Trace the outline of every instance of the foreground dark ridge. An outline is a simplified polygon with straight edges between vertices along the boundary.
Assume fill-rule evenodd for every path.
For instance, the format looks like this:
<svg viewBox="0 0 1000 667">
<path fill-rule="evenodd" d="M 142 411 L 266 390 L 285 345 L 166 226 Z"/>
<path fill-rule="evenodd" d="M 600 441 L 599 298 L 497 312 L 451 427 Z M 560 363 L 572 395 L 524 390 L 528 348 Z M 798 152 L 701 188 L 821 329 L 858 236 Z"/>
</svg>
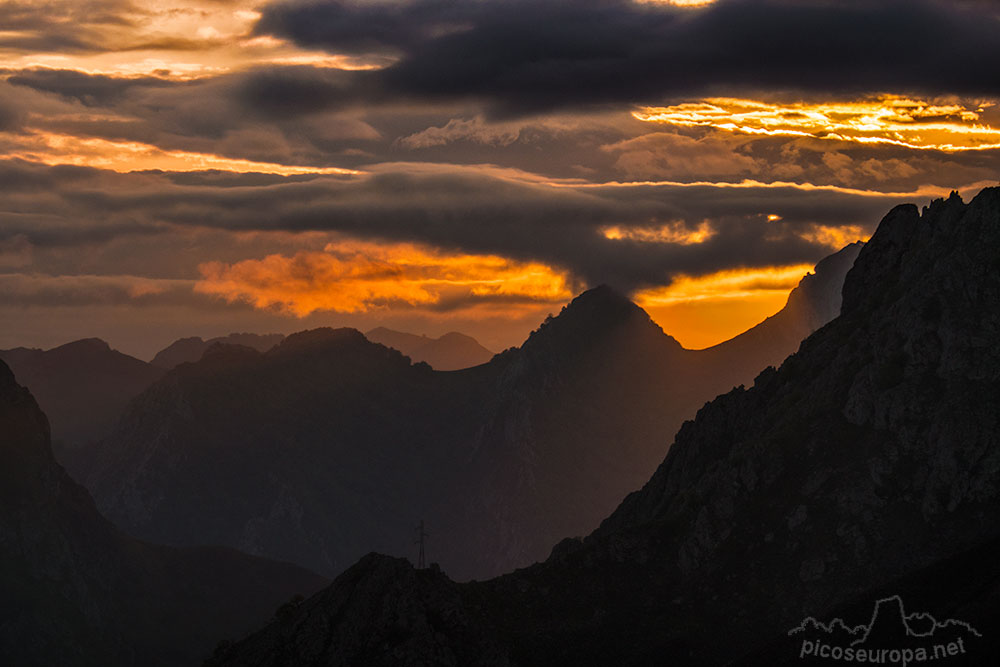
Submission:
<svg viewBox="0 0 1000 667">
<path fill-rule="evenodd" d="M 913 591 L 940 576 L 937 603 L 969 613 L 965 621 L 987 629 L 995 626 L 998 580 L 988 562 L 1000 533 L 1000 278 L 1000 188 L 991 188 L 966 205 L 956 196 L 934 202 L 922 215 L 912 204 L 895 208 L 884 219 L 846 278 L 841 316 L 809 338 L 778 370 L 765 370 L 750 389 L 738 388 L 707 405 L 679 433 L 664 462 L 646 485 L 631 496 L 586 540 L 567 540 L 543 563 L 484 583 L 456 584 L 433 570 L 415 571 L 404 561 L 371 554 L 298 609 L 215 657 L 210 665 L 388 665 L 717 664 L 763 656 L 761 665 L 794 662 L 782 635 L 808 615 L 822 618 L 898 583 Z M 982 587 L 970 586 L 964 573 L 984 572 Z M 986 664 L 996 656 L 979 653 L 972 664 Z"/>
<path fill-rule="evenodd" d="M 88 492 L 70 479 L 55 461 L 50 448 L 48 422 L 27 390 L 18 385 L 8 367 L 0 360 L 0 664 L 15 666 L 175 666 L 195 664 L 212 650 L 220 638 L 237 636 L 269 618 L 275 608 L 294 594 L 316 591 L 326 580 L 297 567 L 248 556 L 223 548 L 173 548 L 148 544 L 128 537 L 99 515 Z"/>
<path fill-rule="evenodd" d="M 422 519 L 431 529 L 430 553 L 453 577 L 484 578 L 544 559 L 562 536 L 586 534 L 653 473 L 681 422 L 706 401 L 785 357 L 815 327 L 833 317 L 843 276 L 859 250 L 853 245 L 822 262 L 790 297 L 788 307 L 733 344 L 702 352 L 685 351 L 630 300 L 605 285 L 587 291 L 535 331 L 522 346 L 497 355 L 487 365 L 440 374 L 348 329 L 296 333 L 265 353 L 237 346 L 213 346 L 198 363 L 181 365 L 133 402 L 114 434 L 85 457 L 90 467 L 82 477 L 107 515 L 130 532 L 153 541 L 182 545 L 213 543 L 293 562 L 334 577 L 370 550 L 413 555 L 413 530 Z"/>
</svg>

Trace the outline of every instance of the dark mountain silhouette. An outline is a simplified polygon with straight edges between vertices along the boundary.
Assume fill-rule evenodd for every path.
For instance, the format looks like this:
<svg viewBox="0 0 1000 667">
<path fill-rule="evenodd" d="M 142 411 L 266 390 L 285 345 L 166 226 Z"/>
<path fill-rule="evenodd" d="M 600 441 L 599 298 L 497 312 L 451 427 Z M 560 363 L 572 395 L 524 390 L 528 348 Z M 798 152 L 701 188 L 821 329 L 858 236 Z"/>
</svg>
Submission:
<svg viewBox="0 0 1000 667">
<path fill-rule="evenodd" d="M 284 338 L 283 334 L 232 333 L 227 336 L 213 338 L 205 340 L 199 337 L 191 337 L 179 339 L 157 353 L 151 361 L 151 365 L 167 370 L 171 369 L 182 363 L 189 363 L 198 361 L 211 346 L 217 343 L 240 345 L 252 348 L 264 352 L 278 344 Z"/>
<path fill-rule="evenodd" d="M 9 368 L 0 361 L 0 601 L 0 654 L 5 665 L 189 665 L 207 656 L 221 638 L 238 636 L 267 619 L 278 604 L 296 593 L 316 591 L 325 580 L 294 566 L 267 561 L 220 548 L 178 548 L 155 546 L 129 538 L 100 516 L 88 492 L 74 482 L 54 460 L 50 447 L 48 422 L 27 389 L 19 386 Z"/>
<path fill-rule="evenodd" d="M 484 347 L 475 338 L 456 332 L 451 332 L 436 338 L 396 331 L 382 327 L 369 330 L 365 335 L 369 340 L 398 350 L 415 362 L 425 362 L 435 369 L 443 371 L 458 370 L 487 363 L 495 354 Z"/>
<path fill-rule="evenodd" d="M 728 366 L 723 378 L 701 369 L 705 353 L 685 350 L 633 303 L 606 285 L 585 292 L 531 335 L 521 348 L 507 350 L 486 364 L 456 372 L 438 373 L 352 331 L 323 329 L 294 334 L 269 352 L 219 345 L 194 364 L 180 366 L 135 401 L 114 434 L 88 455 L 91 467 L 83 476 L 103 511 L 129 531 L 144 538 L 178 545 L 217 543 L 297 563 L 333 576 L 373 548 L 399 556 L 413 553 L 412 531 L 421 518 L 431 527 L 430 552 L 454 577 L 486 577 L 543 559 L 561 536 L 585 534 L 655 470 L 675 430 L 707 400 L 741 378 Z M 822 270 L 815 280 L 835 283 L 840 277 Z M 767 359 L 775 350 L 769 342 L 758 358 Z"/>
<path fill-rule="evenodd" d="M 544 563 L 483 583 L 455 584 L 431 569 L 411 573 L 409 564 L 374 554 L 363 560 L 291 615 L 216 656 L 211 665 L 284 665 L 326 662 L 375 665 L 461 662 L 462 655 L 482 656 L 475 665 L 613 664 L 723 664 L 749 656 L 807 616 L 821 617 L 885 585 L 937 569 L 940 607 L 919 607 L 949 618 L 970 599 L 993 600 L 985 609 L 996 618 L 996 566 L 973 560 L 978 571 L 993 573 L 972 596 L 959 565 L 1000 539 L 1000 285 L 1000 188 L 991 188 L 966 205 L 955 195 L 920 212 L 912 205 L 895 207 L 883 220 L 845 279 L 841 315 L 811 336 L 779 368 L 760 373 L 751 389 L 737 388 L 706 405 L 678 433 L 666 458 L 644 488 L 630 495 L 586 540 L 564 540 Z M 978 665 L 996 658 L 979 654 Z"/>
<path fill-rule="evenodd" d="M 144 362 L 110 348 L 107 343 L 99 339 L 84 339 L 48 350 L 20 348 L 0 351 L 0 358 L 8 364 L 21 382 L 30 389 L 51 422 L 54 445 L 61 459 L 65 450 L 75 448 L 108 435 L 125 406 L 142 391 L 163 375 L 163 371 Z"/>
</svg>

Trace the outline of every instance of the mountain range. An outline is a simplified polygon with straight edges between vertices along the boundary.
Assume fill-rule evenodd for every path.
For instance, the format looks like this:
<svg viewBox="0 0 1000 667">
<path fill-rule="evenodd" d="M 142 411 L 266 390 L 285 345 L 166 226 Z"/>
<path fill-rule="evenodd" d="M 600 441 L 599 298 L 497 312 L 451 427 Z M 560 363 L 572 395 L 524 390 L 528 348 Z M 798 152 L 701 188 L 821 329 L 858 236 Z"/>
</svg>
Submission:
<svg viewBox="0 0 1000 667">
<path fill-rule="evenodd" d="M 989 188 L 966 205 L 956 193 L 921 210 L 906 204 L 889 211 L 845 278 L 840 316 L 810 336 L 780 367 L 763 370 L 750 388 L 738 387 L 707 404 L 679 432 L 658 469 L 640 489 L 631 494 L 586 538 L 559 542 L 546 562 L 483 582 L 456 584 L 437 568 L 416 570 L 405 560 L 370 554 L 293 612 L 215 656 L 210 665 L 413 664 L 514 665 L 797 664 L 787 632 L 808 617 L 828 618 L 864 599 L 867 607 L 896 593 L 933 588 L 933 609 L 917 598 L 913 604 L 939 615 L 958 616 L 988 637 L 994 625 L 1000 584 L 994 558 L 1000 529 L 1000 273 L 1000 188 Z M 996 638 L 970 647 L 963 664 L 991 664 L 995 659 Z"/>
<path fill-rule="evenodd" d="M 129 402 L 168 371 L 183 363 L 197 362 L 215 344 L 241 345 L 265 352 L 282 341 L 284 334 L 234 333 L 208 339 L 193 337 L 179 339 L 158 352 L 148 363 L 113 349 L 107 342 L 96 338 L 78 340 L 47 350 L 22 347 L 0 351 L 0 359 L 7 363 L 21 382 L 30 389 L 51 423 L 54 450 L 59 461 L 74 471 L 78 470 L 82 446 L 104 438 L 110 433 Z M 469 336 L 453 332 L 436 339 L 380 328 L 368 333 L 369 338 L 400 350 L 415 362 L 423 361 L 440 370 L 453 370 L 485 363 L 494 355 Z"/>
<path fill-rule="evenodd" d="M 425 362 L 436 370 L 446 371 L 451 370 L 458 370 L 487 363 L 495 354 L 481 345 L 476 339 L 458 332 L 447 333 L 437 338 L 396 331 L 382 327 L 369 330 L 365 335 L 368 340 L 398 350 L 415 362 Z"/>
<path fill-rule="evenodd" d="M 297 594 L 310 594 L 328 581 L 297 567 L 248 556 L 223 548 L 177 548 L 153 545 L 130 538 L 101 516 L 86 490 L 74 482 L 56 462 L 51 452 L 47 420 L 28 390 L 20 386 L 6 364 L 0 360 L 0 516 L 0 651 L 3 664 L 21 667 L 59 665 L 190 665 L 208 656 L 220 639 L 239 636 L 268 619 L 280 604 Z"/>
<path fill-rule="evenodd" d="M 191 337 L 179 339 L 158 352 L 150 362 L 151 366 L 169 370 L 183 363 L 190 363 L 197 362 L 212 345 L 219 343 L 245 346 L 264 352 L 276 345 L 284 338 L 283 334 L 232 333 L 226 336 L 217 337 L 206 340 L 199 337 Z"/>
<path fill-rule="evenodd" d="M 713 396 L 751 378 L 757 370 L 786 356 L 811 329 L 836 314 L 843 277 L 861 247 L 853 244 L 823 263 L 790 295 L 787 309 L 731 343 L 703 351 L 686 351 L 625 297 L 605 285 L 585 292 L 532 333 L 523 345 L 493 357 L 488 363 L 459 371 L 437 372 L 350 329 L 320 329 L 291 335 L 266 353 L 243 346 L 213 344 L 198 362 L 179 365 L 132 402 L 112 435 L 88 450 L 80 474 L 104 513 L 126 530 L 145 539 L 177 545 L 223 544 L 251 553 L 291 561 L 333 577 L 371 549 L 397 555 L 413 554 L 413 528 L 424 519 L 431 533 L 428 549 L 452 576 L 462 579 L 495 575 L 543 559 L 560 537 L 585 534 L 652 474 L 681 423 Z"/>
<path fill-rule="evenodd" d="M 13 371 L 20 382 L 30 388 L 52 425 L 52 437 L 60 459 L 64 450 L 72 450 L 109 434 L 128 402 L 162 376 L 163 370 L 115 350 L 101 339 L 84 339 L 47 350 L 20 348 L 0 351 L 0 357 Z"/>
</svg>

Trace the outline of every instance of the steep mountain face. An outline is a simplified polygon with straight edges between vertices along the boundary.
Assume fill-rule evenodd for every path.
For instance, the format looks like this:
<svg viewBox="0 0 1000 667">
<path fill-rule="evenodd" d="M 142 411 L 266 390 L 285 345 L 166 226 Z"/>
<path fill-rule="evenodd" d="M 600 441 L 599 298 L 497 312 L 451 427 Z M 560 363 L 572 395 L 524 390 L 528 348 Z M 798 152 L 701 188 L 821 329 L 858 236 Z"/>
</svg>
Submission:
<svg viewBox="0 0 1000 667">
<path fill-rule="evenodd" d="M 217 343 L 246 346 L 264 352 L 278 344 L 284 338 L 283 334 L 232 333 L 227 336 L 213 338 L 205 340 L 199 337 L 190 337 L 177 340 L 156 354 L 149 364 L 158 368 L 169 370 L 183 363 L 192 363 L 198 361 L 211 346 Z"/>
<path fill-rule="evenodd" d="M 30 389 L 51 421 L 53 439 L 58 450 L 75 448 L 105 436 L 111 431 L 118 417 L 129 402 L 163 375 L 163 371 L 139 360 L 114 350 L 104 341 L 97 339 L 84 339 L 48 350 L 19 348 L 0 351 L 0 358 L 8 364 L 22 383 Z"/>
<path fill-rule="evenodd" d="M 320 577 L 293 566 L 271 562 L 219 548 L 180 549 L 150 545 L 128 537 L 99 515 L 87 491 L 72 481 L 51 455 L 48 422 L 27 389 L 19 386 L 9 368 L 0 361 L 0 524 L 0 654 L 9 665 L 189 665 L 209 654 L 220 638 L 237 636 L 267 619 L 276 606 L 296 593 L 313 592 L 325 583 Z"/>
<path fill-rule="evenodd" d="M 395 331 L 383 327 L 379 327 L 364 334 L 369 340 L 395 349 L 410 357 L 413 362 L 424 362 L 439 371 L 458 370 L 487 363 L 495 354 L 484 347 L 475 338 L 456 332 L 451 332 L 435 339 L 427 336 Z"/>
<path fill-rule="evenodd" d="M 586 534 L 653 473 L 681 422 L 732 381 L 747 381 L 727 366 L 723 380 L 704 370 L 704 353 L 687 351 L 655 325 L 644 311 L 608 287 L 587 291 L 533 333 L 521 348 L 510 350 L 475 368 L 438 374 L 350 330 L 319 330 L 296 334 L 266 353 L 230 346 L 214 347 L 200 362 L 179 367 L 134 402 L 115 434 L 88 455 L 90 467 L 82 477 L 108 516 L 137 536 L 173 544 L 220 543 L 261 555 L 290 560 L 332 576 L 372 549 L 399 556 L 414 555 L 413 529 L 422 518 L 431 527 L 431 556 L 459 579 L 490 576 L 543 559 L 560 537 Z"/>
<path fill-rule="evenodd" d="M 955 195 L 920 212 L 912 205 L 897 207 L 887 215 L 844 281 L 842 315 L 810 337 L 780 368 L 763 371 L 750 389 L 737 388 L 706 405 L 678 434 L 659 470 L 586 539 L 560 542 L 547 562 L 484 583 L 457 585 L 427 570 L 413 573 L 383 557 L 367 558 L 294 613 L 217 656 L 211 665 L 312 664 L 313 656 L 297 649 L 327 640 L 322 656 L 335 664 L 353 664 L 365 649 L 343 638 L 348 630 L 403 664 L 484 649 L 484 664 L 784 664 L 798 661 L 797 644 L 785 634 L 809 616 L 825 618 L 865 605 L 869 611 L 884 594 L 906 593 L 942 607 L 928 610 L 988 629 L 994 627 L 1000 591 L 993 549 L 1000 539 L 1000 285 L 1000 188 L 991 188 L 966 205 Z M 995 659 L 996 640 L 985 640 L 958 664 L 986 664 Z M 408 643 L 427 623 L 435 628 L 435 646 Z M 362 612 L 376 603 L 387 611 L 377 616 Z M 350 606 L 335 606 L 334 600 L 355 600 Z"/>
</svg>

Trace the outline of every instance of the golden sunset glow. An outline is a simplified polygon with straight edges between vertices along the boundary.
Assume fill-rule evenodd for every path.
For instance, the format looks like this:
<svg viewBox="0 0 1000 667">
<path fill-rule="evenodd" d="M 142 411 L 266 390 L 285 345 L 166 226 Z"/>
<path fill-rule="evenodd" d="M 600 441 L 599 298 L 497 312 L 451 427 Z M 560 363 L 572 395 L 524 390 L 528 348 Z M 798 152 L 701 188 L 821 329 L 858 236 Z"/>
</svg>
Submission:
<svg viewBox="0 0 1000 667">
<path fill-rule="evenodd" d="M 304 317 L 316 311 L 359 313 L 392 305 L 429 306 L 448 300 L 473 302 L 491 297 L 501 297 L 544 302 L 559 302 L 572 297 L 568 276 L 544 264 L 519 262 L 494 255 L 452 254 L 416 244 L 380 244 L 356 241 L 345 241 L 328 245 L 324 252 L 300 252 L 293 256 L 272 255 L 259 260 L 246 260 L 229 265 L 217 262 L 200 265 L 203 278 L 195 287 L 196 291 L 220 297 L 230 302 L 244 301 L 257 308 L 271 310 L 298 317 Z"/>
<path fill-rule="evenodd" d="M 857 241 L 867 242 L 871 236 L 859 226 L 853 225 L 838 227 L 819 225 L 814 225 L 809 229 L 798 234 L 803 238 L 813 243 L 826 246 L 833 250 L 838 250 Z"/>
<path fill-rule="evenodd" d="M 880 144 L 951 152 L 1000 148 L 1000 130 L 982 122 L 981 115 L 991 104 L 985 103 L 971 107 L 956 103 L 943 104 L 885 95 L 875 100 L 816 104 L 781 104 L 731 98 L 712 98 L 696 103 L 687 103 L 664 107 L 646 107 L 633 113 L 634 117 L 642 121 L 689 127 L 701 126 L 750 135 L 808 137 L 865 144 Z"/>
<path fill-rule="evenodd" d="M 334 167 L 294 166 L 229 158 L 223 156 L 197 152 L 164 150 L 153 145 L 137 142 L 125 142 L 50 133 L 37 133 L 19 139 L 20 147 L 10 151 L 9 156 L 50 165 L 71 165 L 96 167 L 122 173 L 146 170 L 159 170 L 181 172 L 208 170 L 222 170 L 237 173 L 266 173 L 282 175 L 321 174 L 358 175 L 359 171 Z"/>
<path fill-rule="evenodd" d="M 822 12 L 794 2 L 759 3 L 712 0 L 629 0 L 623 3 L 543 2 L 514 7 L 499 0 L 464 2 L 365 0 L 0 0 L 0 273 L 32 287 L 0 309 L 0 321 L 18 321 L 21 302 L 47 314 L 113 298 L 117 317 L 139 333 L 149 313 L 185 308 L 193 323 L 245 316 L 245 330 L 300 324 L 371 326 L 399 317 L 405 330 L 428 322 L 490 339 L 497 348 L 520 344 L 539 321 L 587 287 L 605 282 L 636 297 L 657 321 L 689 347 L 702 347 L 739 333 L 777 311 L 809 262 L 872 234 L 880 217 L 900 202 L 925 203 L 956 191 L 965 198 L 997 182 L 1000 159 L 1000 97 L 989 80 L 979 87 L 962 83 L 967 62 L 990 62 L 989 26 L 996 16 L 981 3 L 959 3 L 963 17 L 982 12 L 984 36 L 967 42 L 977 61 L 960 49 L 889 54 L 862 40 L 847 58 L 830 57 L 823 44 L 803 43 L 792 28 L 798 20 L 847 27 L 858 15 L 883 20 L 872 3 L 817 2 Z M 933 58 L 924 85 L 911 84 L 918 57 Z M 925 16 L 924 3 L 895 3 L 892 12 Z M 552 47 L 503 40 L 523 29 Z M 775 268 L 749 272 L 734 267 L 762 260 Z M 945 31 L 954 11 L 934 0 Z M 153 343 L 138 333 L 128 335 L 137 349 Z M 178 319 L 177 337 L 199 329 Z M 856 44 L 848 35 L 831 34 L 836 44 Z M 662 285 L 680 267 L 691 274 Z M 761 76 L 742 73 L 748 57 Z M 756 54 L 762 34 L 774 47 Z M 32 319 L 36 331 L 59 327 Z"/>
<path fill-rule="evenodd" d="M 634 295 L 635 301 L 668 333 L 689 349 L 701 349 L 724 341 L 750 328 L 781 309 L 787 300 L 788 294 L 813 267 L 807 264 L 789 266 L 727 270 L 703 276 L 677 276 L 670 286 L 643 290 Z"/>
<path fill-rule="evenodd" d="M 74 54 L 41 50 L 28 53 L 15 49 L 0 47 L 0 69 L 16 70 L 39 67 L 71 69 L 86 73 L 119 76 L 155 76 L 180 80 L 215 75 L 257 65 L 302 65 L 351 70 L 384 67 L 392 61 L 384 57 L 360 58 L 302 48 L 270 36 L 253 36 L 252 29 L 261 16 L 257 10 L 258 0 L 197 0 L 134 0 L 129 3 L 92 2 L 80 3 L 64 0 L 54 4 L 96 42 L 94 50 Z M 4 31 L 0 28 L 0 36 L 11 41 L 41 40 L 43 33 L 30 30 Z M 100 21 L 101 10 L 119 13 L 115 20 Z"/>
<path fill-rule="evenodd" d="M 671 5 L 679 7 L 703 7 L 713 4 L 717 0 L 635 0 L 640 4 L 658 4 Z"/>
<path fill-rule="evenodd" d="M 669 243 L 683 245 L 689 245 L 703 243 L 716 234 L 708 221 L 703 221 L 694 229 L 690 229 L 682 222 L 681 221 L 653 227 L 630 227 L 610 226 L 601 230 L 604 237 L 610 240 L 625 240 L 649 243 Z"/>
</svg>

